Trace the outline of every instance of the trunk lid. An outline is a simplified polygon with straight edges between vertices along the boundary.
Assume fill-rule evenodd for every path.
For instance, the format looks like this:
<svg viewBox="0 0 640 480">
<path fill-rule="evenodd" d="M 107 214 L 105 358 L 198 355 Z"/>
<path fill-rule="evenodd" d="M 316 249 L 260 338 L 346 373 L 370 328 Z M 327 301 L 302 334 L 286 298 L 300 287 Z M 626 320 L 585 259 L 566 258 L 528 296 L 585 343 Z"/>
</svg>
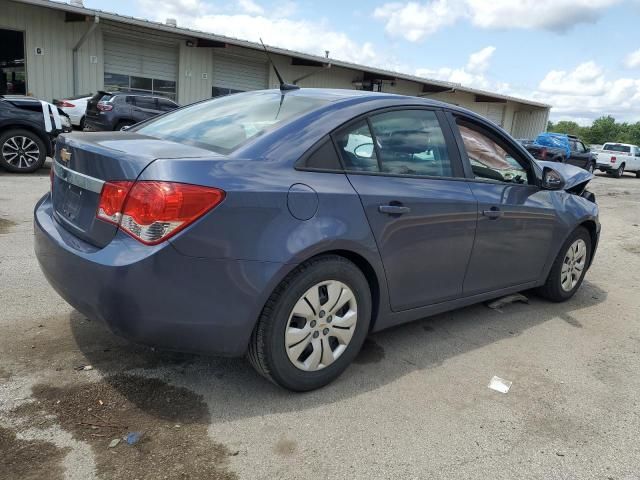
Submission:
<svg viewBox="0 0 640 480">
<path fill-rule="evenodd" d="M 200 158 L 213 156 L 210 151 L 134 133 L 109 132 L 60 135 L 57 140 L 53 166 L 55 174 L 52 183 L 52 198 L 55 217 L 65 228 L 80 238 L 100 248 L 105 246 L 113 239 L 118 227 L 95 217 L 103 184 L 108 181 L 128 180 L 134 181 L 150 163 L 159 158 Z"/>
</svg>

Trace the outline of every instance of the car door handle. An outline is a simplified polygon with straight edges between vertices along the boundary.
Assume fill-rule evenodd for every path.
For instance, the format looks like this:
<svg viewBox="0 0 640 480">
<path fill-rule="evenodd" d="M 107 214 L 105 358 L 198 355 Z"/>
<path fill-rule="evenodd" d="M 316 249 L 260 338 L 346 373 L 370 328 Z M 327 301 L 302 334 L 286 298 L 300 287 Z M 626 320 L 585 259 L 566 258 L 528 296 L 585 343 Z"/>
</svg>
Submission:
<svg viewBox="0 0 640 480">
<path fill-rule="evenodd" d="M 483 216 L 487 217 L 492 220 L 495 220 L 502 217 L 504 214 L 500 209 L 496 207 L 492 207 L 490 210 L 485 210 L 482 212 Z"/>
<path fill-rule="evenodd" d="M 401 215 L 405 214 L 410 213 L 411 209 L 408 207 L 400 205 L 380 205 L 378 209 L 380 213 L 391 215 Z"/>
</svg>

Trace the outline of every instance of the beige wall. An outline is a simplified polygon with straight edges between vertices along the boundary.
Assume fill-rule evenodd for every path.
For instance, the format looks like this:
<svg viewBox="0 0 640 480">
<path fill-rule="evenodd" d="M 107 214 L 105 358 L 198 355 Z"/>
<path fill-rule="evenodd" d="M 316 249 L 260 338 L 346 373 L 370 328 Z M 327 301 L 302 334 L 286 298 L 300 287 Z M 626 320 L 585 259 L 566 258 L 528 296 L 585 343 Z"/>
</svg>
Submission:
<svg viewBox="0 0 640 480">
<path fill-rule="evenodd" d="M 63 12 L 15 3 L 5 0 L 0 0 L 0 27 L 24 31 L 27 69 L 27 91 L 40 99 L 49 100 L 73 95 L 73 48 L 91 24 L 83 22 L 64 22 L 65 16 Z M 103 85 L 102 38 L 99 26 L 88 38 L 78 53 L 78 93 L 94 92 Z M 44 55 L 36 55 L 34 50 L 38 47 L 43 49 Z M 97 56 L 97 63 L 90 63 L 90 56 Z"/>
</svg>

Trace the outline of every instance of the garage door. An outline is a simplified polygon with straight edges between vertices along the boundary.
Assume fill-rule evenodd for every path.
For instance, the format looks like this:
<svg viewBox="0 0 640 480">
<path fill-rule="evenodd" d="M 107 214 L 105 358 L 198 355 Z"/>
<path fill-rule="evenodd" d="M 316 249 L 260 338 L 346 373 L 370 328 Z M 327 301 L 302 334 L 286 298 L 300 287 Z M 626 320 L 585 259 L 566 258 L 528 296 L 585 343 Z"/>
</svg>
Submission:
<svg viewBox="0 0 640 480">
<path fill-rule="evenodd" d="M 214 55 L 212 80 L 213 90 L 212 95 L 215 96 L 242 91 L 265 89 L 268 85 L 268 64 L 263 60 L 249 59 L 237 56 L 218 55 Z"/>
<path fill-rule="evenodd" d="M 105 34 L 104 43 L 104 55 L 105 89 L 125 88 L 165 95 L 174 98 L 176 93 L 178 70 L 178 48 L 174 45 L 147 42 L 113 36 Z"/>
<path fill-rule="evenodd" d="M 498 104 L 488 104 L 488 107 L 486 117 L 488 119 L 497 125 L 502 126 L 504 121 L 504 112 L 505 108 L 504 105 Z"/>
</svg>

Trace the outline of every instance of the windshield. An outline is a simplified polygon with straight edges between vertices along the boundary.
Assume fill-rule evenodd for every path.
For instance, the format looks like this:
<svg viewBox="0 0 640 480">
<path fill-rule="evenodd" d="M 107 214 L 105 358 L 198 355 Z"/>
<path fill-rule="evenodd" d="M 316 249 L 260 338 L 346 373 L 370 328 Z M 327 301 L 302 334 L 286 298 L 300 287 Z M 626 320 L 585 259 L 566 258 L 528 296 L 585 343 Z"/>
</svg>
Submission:
<svg viewBox="0 0 640 480">
<path fill-rule="evenodd" d="M 228 154 L 276 125 L 287 121 L 327 104 L 330 100 L 298 95 L 284 95 L 279 92 L 269 91 L 263 91 L 230 95 L 194 105 L 163 116 L 138 128 L 132 130 L 142 134 L 208 149 L 219 153 Z"/>
<path fill-rule="evenodd" d="M 610 151 L 612 151 L 624 153 L 630 153 L 631 149 L 630 146 L 617 144 L 605 144 L 603 148 L 603 150 Z"/>
</svg>

